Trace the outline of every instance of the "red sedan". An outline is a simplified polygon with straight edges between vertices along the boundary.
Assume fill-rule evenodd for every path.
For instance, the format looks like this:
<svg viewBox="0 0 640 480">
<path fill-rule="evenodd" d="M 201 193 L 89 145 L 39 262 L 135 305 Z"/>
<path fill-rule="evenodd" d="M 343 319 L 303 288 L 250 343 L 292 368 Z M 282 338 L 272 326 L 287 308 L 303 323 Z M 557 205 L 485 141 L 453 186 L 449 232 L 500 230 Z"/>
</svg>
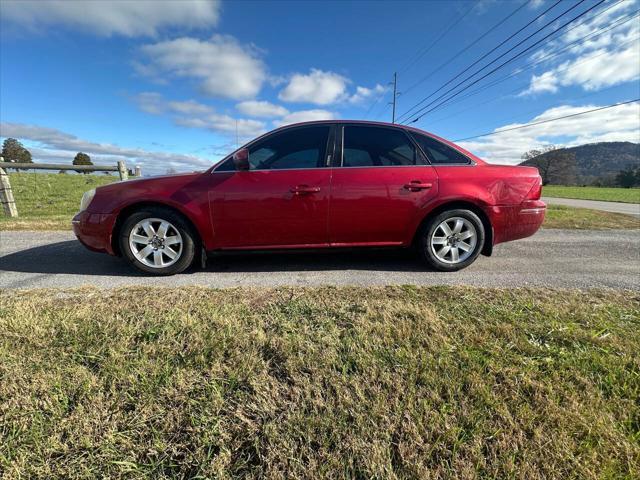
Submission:
<svg viewBox="0 0 640 480">
<path fill-rule="evenodd" d="M 422 259 L 434 269 L 451 272 L 469 266 L 480 254 L 491 255 L 493 245 L 534 235 L 544 219 L 546 205 L 540 200 L 541 179 L 536 168 L 490 165 L 450 142 L 415 128 L 390 124 L 354 121 L 321 121 L 283 127 L 259 137 L 204 172 L 134 180 L 107 185 L 85 193 L 73 224 L 75 235 L 89 249 L 123 257 L 143 272 L 165 275 L 181 272 L 208 252 L 223 250 L 249 250 L 360 247 L 416 247 Z"/>
</svg>

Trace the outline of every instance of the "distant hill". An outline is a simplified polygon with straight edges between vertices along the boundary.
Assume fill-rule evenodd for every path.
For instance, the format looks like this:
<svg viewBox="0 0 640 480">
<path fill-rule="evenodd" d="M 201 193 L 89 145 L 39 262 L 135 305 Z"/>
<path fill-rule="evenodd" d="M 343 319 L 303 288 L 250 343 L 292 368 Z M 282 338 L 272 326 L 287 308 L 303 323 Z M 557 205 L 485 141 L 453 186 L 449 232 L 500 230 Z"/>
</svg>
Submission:
<svg viewBox="0 0 640 480">
<path fill-rule="evenodd" d="M 576 164 L 577 184 L 591 184 L 597 181 L 607 183 L 611 181 L 619 171 L 632 167 L 636 167 L 640 166 L 640 144 L 628 142 L 602 142 L 561 149 L 557 151 L 571 153 L 575 154 Z M 534 160 L 527 160 L 519 165 L 529 165 Z M 544 154 L 540 156 L 543 157 L 548 154 Z"/>
</svg>

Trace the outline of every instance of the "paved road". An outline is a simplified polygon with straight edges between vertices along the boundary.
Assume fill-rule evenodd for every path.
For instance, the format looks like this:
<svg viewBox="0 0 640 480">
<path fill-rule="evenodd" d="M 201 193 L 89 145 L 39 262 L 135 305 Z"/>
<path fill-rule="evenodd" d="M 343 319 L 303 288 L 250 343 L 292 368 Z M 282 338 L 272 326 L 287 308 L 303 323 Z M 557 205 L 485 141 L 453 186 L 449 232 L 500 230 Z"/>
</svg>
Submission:
<svg viewBox="0 0 640 480">
<path fill-rule="evenodd" d="M 94 285 L 106 288 L 128 285 L 168 286 L 201 285 L 224 287 L 247 285 L 267 286 L 286 285 L 367 285 L 412 284 L 425 285 L 446 284 L 502 287 L 525 286 L 548 286 L 572 288 L 607 287 L 640 290 L 640 231 L 603 231 L 541 230 L 534 237 L 497 246 L 491 258 L 481 257 L 468 269 L 454 274 L 426 271 L 408 251 L 376 251 L 340 253 L 251 254 L 218 256 L 210 260 L 206 269 L 169 277 L 149 277 L 138 274 L 120 259 L 87 251 L 74 238 L 72 232 L 0 232 L 0 288 L 72 287 Z"/>
<path fill-rule="evenodd" d="M 541 200 L 549 204 L 561 205 L 582 208 L 586 208 L 610 212 L 632 215 L 640 217 L 640 204 L 636 204 L 617 202 L 611 202 L 587 200 L 558 198 L 544 197 Z"/>
</svg>

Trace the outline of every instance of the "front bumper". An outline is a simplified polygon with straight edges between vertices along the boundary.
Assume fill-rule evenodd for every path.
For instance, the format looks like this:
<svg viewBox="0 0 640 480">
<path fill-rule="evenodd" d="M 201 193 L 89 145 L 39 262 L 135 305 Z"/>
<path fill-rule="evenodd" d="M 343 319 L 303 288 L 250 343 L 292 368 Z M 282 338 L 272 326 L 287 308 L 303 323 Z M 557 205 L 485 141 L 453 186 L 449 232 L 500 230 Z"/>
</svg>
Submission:
<svg viewBox="0 0 640 480">
<path fill-rule="evenodd" d="M 528 237 L 536 233 L 542 224 L 546 213 L 546 204 L 540 200 L 526 200 L 519 205 L 511 206 L 495 206 L 489 207 L 488 213 L 494 229 L 494 233 L 493 244 L 496 244 Z"/>
<path fill-rule="evenodd" d="M 72 220 L 72 225 L 74 233 L 80 242 L 88 249 L 94 251 L 107 253 L 111 255 L 115 255 L 112 244 L 112 233 L 116 218 L 116 214 L 109 214 L 93 213 L 84 211 L 75 215 Z"/>
</svg>

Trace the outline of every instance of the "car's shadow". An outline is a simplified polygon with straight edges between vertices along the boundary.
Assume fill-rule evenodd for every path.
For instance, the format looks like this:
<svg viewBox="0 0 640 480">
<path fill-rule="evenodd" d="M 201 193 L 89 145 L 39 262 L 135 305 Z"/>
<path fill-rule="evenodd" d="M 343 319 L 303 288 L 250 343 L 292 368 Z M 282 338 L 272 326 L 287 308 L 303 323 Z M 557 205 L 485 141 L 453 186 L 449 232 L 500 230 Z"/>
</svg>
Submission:
<svg viewBox="0 0 640 480">
<path fill-rule="evenodd" d="M 190 269 L 189 272 L 269 272 L 347 270 L 395 271 L 428 271 L 412 251 L 397 249 L 391 250 L 378 249 L 370 250 L 277 252 L 279 253 L 239 253 L 210 256 L 204 270 L 199 268 Z M 26 249 L 0 257 L 0 270 L 7 271 L 48 274 L 66 274 L 108 276 L 134 276 L 143 275 L 121 259 L 107 255 L 88 251 L 76 241 L 64 241 Z"/>
<path fill-rule="evenodd" d="M 0 270 L 30 273 L 53 274 L 100 275 L 123 276 L 137 275 L 138 273 L 120 259 L 112 256 L 92 252 L 83 247 L 78 241 L 70 240 L 29 248 L 0 257 Z"/>
</svg>

